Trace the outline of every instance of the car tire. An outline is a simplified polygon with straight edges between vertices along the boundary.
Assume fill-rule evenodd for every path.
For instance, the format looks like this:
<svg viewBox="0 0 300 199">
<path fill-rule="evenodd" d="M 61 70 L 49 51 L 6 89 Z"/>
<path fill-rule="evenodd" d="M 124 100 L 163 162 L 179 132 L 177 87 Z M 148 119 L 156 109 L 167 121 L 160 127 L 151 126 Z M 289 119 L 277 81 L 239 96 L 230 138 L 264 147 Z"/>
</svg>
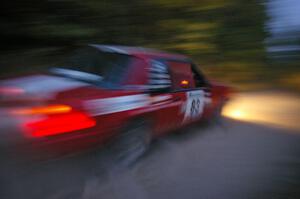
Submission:
<svg viewBox="0 0 300 199">
<path fill-rule="evenodd" d="M 138 119 L 128 123 L 123 129 L 121 133 L 116 137 L 110 145 L 109 149 L 111 150 L 113 158 L 113 162 L 120 166 L 124 166 L 127 167 L 133 164 L 147 152 L 149 148 L 151 141 L 151 127 L 148 121 L 143 119 Z"/>
</svg>

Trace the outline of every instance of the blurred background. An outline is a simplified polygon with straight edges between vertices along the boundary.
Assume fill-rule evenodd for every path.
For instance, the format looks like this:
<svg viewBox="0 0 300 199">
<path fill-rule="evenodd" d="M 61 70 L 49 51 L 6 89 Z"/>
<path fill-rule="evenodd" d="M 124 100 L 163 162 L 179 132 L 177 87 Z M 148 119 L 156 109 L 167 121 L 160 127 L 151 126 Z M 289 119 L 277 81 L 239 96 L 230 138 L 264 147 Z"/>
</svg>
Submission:
<svg viewBox="0 0 300 199">
<path fill-rule="evenodd" d="M 204 73 L 211 78 L 231 85 L 240 92 L 226 105 L 222 113 L 226 117 L 206 125 L 185 129 L 183 134 L 161 138 L 153 144 L 151 151 L 132 168 L 127 171 L 114 171 L 108 163 L 106 155 L 91 154 L 65 160 L 30 166 L 29 171 L 8 172 L 0 166 L 0 172 L 8 175 L 0 176 L 0 191 L 8 191 L 17 198 L 73 199 L 124 198 L 229 198 L 292 198 L 300 198 L 300 144 L 300 16 L 300 0 L 294 0 L 64 0 L 11 0 L 0 3 L 0 78 L 23 72 L 35 72 L 54 64 L 58 58 L 64 55 L 66 47 L 81 44 L 92 43 L 113 44 L 148 47 L 186 54 L 194 59 Z M 0 195 L 2 199 L 10 198 Z"/>
<path fill-rule="evenodd" d="M 133 0 L 127 1 L 117 0 L 14 0 L 2 2 L 0 7 L 1 13 L 0 39 L 1 43 L 0 58 L 0 76 L 14 74 L 18 71 L 34 71 L 52 63 L 55 58 L 63 53 L 63 47 L 83 43 L 96 43 L 130 45 L 150 47 L 187 54 L 192 57 L 211 78 L 230 83 L 242 90 L 273 89 L 287 89 L 300 92 L 300 34 L 300 2 L 296 0 L 143 0 Z"/>
</svg>

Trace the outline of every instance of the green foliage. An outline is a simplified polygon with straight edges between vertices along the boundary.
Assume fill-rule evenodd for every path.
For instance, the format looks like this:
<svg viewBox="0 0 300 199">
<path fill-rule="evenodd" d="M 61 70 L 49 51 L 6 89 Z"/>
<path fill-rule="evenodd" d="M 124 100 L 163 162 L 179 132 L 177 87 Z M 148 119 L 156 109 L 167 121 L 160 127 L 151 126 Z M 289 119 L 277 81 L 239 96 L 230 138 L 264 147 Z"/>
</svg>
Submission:
<svg viewBox="0 0 300 199">
<path fill-rule="evenodd" d="M 81 43 L 105 43 L 144 46 L 184 53 L 193 57 L 207 71 L 214 76 L 223 77 L 219 74 L 226 73 L 232 76 L 242 74 L 241 72 L 235 73 L 235 71 L 252 71 L 248 74 L 261 71 L 266 62 L 264 42 L 267 35 L 264 28 L 266 17 L 264 5 L 258 0 L 134 0 L 127 1 L 118 0 L 16 0 L 7 2 L 0 8 L 3 15 L 0 37 L 4 54 L 9 49 L 27 50 L 38 48 L 46 49 L 58 49 L 63 46 Z M 40 57 L 37 52 L 32 58 Z M 54 55 L 52 50 L 48 54 Z M 2 64 L 9 63 L 2 60 Z M 20 56 L 25 53 L 19 53 Z"/>
</svg>

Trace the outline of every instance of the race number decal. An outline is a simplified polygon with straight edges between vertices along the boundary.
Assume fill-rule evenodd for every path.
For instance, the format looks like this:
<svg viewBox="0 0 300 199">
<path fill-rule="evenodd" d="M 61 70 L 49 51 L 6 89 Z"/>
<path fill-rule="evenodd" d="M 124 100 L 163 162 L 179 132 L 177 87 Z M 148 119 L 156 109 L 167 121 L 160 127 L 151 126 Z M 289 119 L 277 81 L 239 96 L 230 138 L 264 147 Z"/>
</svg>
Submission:
<svg viewBox="0 0 300 199">
<path fill-rule="evenodd" d="M 187 121 L 199 118 L 203 113 L 204 107 L 206 102 L 205 97 L 205 92 L 201 90 L 197 90 L 199 91 L 191 91 L 186 93 L 187 97 L 187 100 L 185 108 L 184 122 Z"/>
</svg>

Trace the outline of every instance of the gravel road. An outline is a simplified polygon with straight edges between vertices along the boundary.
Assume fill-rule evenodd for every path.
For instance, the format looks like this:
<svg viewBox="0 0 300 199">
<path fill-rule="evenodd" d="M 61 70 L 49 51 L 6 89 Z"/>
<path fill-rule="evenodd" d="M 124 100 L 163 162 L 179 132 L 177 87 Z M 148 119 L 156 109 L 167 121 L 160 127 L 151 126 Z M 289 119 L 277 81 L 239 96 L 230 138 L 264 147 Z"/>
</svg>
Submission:
<svg viewBox="0 0 300 199">
<path fill-rule="evenodd" d="M 123 168 L 112 164 L 108 155 L 104 150 L 56 161 L 28 166 L 26 170 L 21 169 L 6 176 L 2 181 L 3 193 L 1 199 L 11 198 L 22 199 L 134 199 L 163 199 L 168 198 L 179 199 L 253 199 L 296 199 L 300 198 L 300 135 L 299 130 L 245 122 L 223 118 L 217 123 L 207 125 L 196 125 L 182 129 L 180 133 L 169 135 L 154 142 L 148 154 L 130 168 Z"/>
</svg>

